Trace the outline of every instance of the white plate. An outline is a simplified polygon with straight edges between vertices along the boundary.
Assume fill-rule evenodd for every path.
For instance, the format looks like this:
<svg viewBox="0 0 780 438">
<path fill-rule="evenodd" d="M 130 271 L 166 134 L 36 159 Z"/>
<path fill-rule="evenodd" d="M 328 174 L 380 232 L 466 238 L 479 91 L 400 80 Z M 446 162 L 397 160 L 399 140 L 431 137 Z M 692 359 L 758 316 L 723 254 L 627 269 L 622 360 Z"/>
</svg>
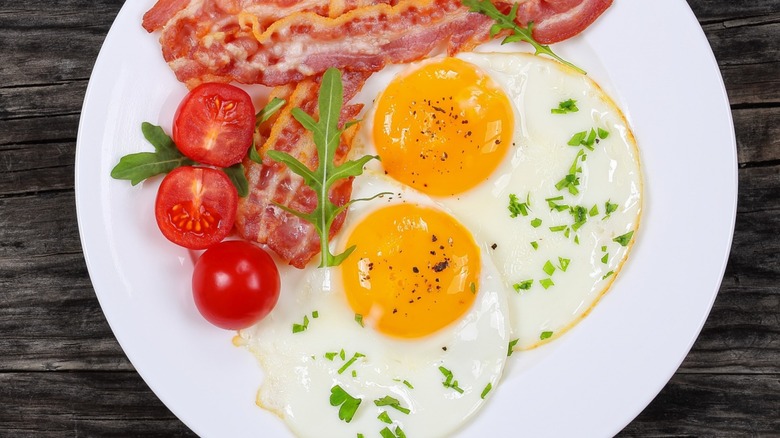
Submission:
<svg viewBox="0 0 780 438">
<path fill-rule="evenodd" d="M 730 110 L 719 71 L 708 43 L 692 12 L 683 0 L 617 1 L 596 24 L 579 37 L 553 47 L 557 52 L 590 72 L 624 110 L 639 142 L 645 179 L 645 206 L 639 237 L 626 266 L 610 292 L 584 321 L 555 343 L 529 353 L 512 355 L 505 379 L 487 405 L 459 436 L 543 436 L 611 436 L 621 430 L 654 398 L 679 366 L 699 333 L 717 293 L 728 256 L 735 218 L 737 187 L 736 149 Z M 191 260 L 187 251 L 176 248 L 160 235 L 153 218 L 153 201 L 159 179 L 133 187 L 108 176 L 121 155 L 150 149 L 140 134 L 141 121 L 160 124 L 169 132 L 173 112 L 186 91 L 162 60 L 156 35 L 148 35 L 140 26 L 142 14 L 152 5 L 151 1 L 126 2 L 110 31 L 96 63 L 86 95 L 79 129 L 76 163 L 76 198 L 82 243 L 92 282 L 106 318 L 129 359 L 157 396 L 188 426 L 204 437 L 290 436 L 282 422 L 253 404 L 262 375 L 251 354 L 230 344 L 233 333 L 213 328 L 200 317 L 190 297 Z M 656 17 L 664 17 L 664 28 L 672 31 L 658 32 Z"/>
</svg>

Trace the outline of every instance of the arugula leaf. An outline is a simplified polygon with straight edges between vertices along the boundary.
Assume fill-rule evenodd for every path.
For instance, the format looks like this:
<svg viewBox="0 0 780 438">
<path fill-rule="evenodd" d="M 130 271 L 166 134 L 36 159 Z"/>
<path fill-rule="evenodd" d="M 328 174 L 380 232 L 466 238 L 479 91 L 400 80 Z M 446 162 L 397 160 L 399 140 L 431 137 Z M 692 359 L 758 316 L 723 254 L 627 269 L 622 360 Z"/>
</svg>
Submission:
<svg viewBox="0 0 780 438">
<path fill-rule="evenodd" d="M 181 166 L 196 164 L 178 151 L 173 141 L 160 126 L 153 125 L 147 122 L 143 122 L 141 128 L 145 139 L 154 146 L 156 152 L 143 152 L 125 155 L 111 171 L 111 177 L 115 179 L 130 180 L 132 185 L 136 185 L 147 178 L 161 174 L 165 174 Z"/>
<path fill-rule="evenodd" d="M 281 109 L 287 102 L 283 99 L 275 97 L 259 112 L 256 115 L 256 126 L 263 122 L 267 121 L 270 117 Z"/>
<path fill-rule="evenodd" d="M 372 159 L 379 159 L 378 156 L 367 155 L 355 160 L 351 160 L 337 166 L 333 161 L 343 130 L 337 128 L 343 102 L 343 87 L 340 70 L 330 67 L 322 77 L 318 100 L 319 108 L 319 120 L 315 121 L 311 116 L 299 108 L 293 108 L 292 115 L 299 123 L 312 133 L 319 157 L 318 169 L 312 171 L 305 165 L 287 153 L 279 151 L 267 151 L 267 156 L 288 166 L 291 171 L 301 176 L 306 184 L 314 190 L 317 195 L 317 205 L 311 213 L 305 213 L 277 204 L 276 205 L 286 211 L 312 223 L 320 236 L 321 260 L 319 267 L 337 266 L 355 249 L 354 245 L 338 255 L 331 254 L 328 244 L 330 228 L 337 215 L 347 208 L 353 202 L 372 199 L 383 194 L 378 194 L 370 198 L 354 199 L 339 207 L 332 203 L 328 196 L 329 190 L 334 183 L 341 179 L 362 175 L 364 165 Z"/>
<path fill-rule="evenodd" d="M 358 408 L 362 401 L 362 399 L 353 397 L 338 385 L 331 388 L 330 404 L 335 407 L 340 405 L 338 414 L 340 419 L 348 423 L 352 420 Z"/>
<path fill-rule="evenodd" d="M 227 175 L 236 188 L 239 196 L 242 197 L 246 197 L 249 192 L 249 184 L 244 172 L 243 166 L 240 162 L 234 165 L 223 169 L 223 170 Z"/>
<path fill-rule="evenodd" d="M 471 11 L 481 13 L 497 21 L 490 29 L 490 36 L 494 37 L 503 30 L 510 30 L 514 33 L 504 38 L 502 45 L 511 42 L 523 41 L 529 43 L 534 47 L 536 55 L 545 54 L 576 70 L 579 73 L 586 74 L 586 72 L 573 64 L 564 60 L 552 51 L 548 45 L 543 45 L 536 41 L 532 36 L 533 28 L 533 23 L 529 22 L 527 28 L 520 27 L 516 22 L 517 12 L 519 4 L 515 3 L 508 14 L 501 13 L 490 0 L 461 0 L 464 5 L 470 8 Z"/>
</svg>

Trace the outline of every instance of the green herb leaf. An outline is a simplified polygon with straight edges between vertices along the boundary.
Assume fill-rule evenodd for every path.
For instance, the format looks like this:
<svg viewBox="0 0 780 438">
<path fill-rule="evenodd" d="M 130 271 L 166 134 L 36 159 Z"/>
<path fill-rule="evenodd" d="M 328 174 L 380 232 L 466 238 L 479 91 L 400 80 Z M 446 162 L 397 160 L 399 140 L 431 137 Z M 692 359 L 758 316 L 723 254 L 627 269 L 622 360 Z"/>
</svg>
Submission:
<svg viewBox="0 0 780 438">
<path fill-rule="evenodd" d="M 298 323 L 293 324 L 292 331 L 292 333 L 299 333 L 305 331 L 308 327 L 309 321 L 308 316 L 305 315 L 303 319 L 303 323 L 301 324 L 296 324 Z"/>
<path fill-rule="evenodd" d="M 605 202 L 605 217 L 602 219 L 606 219 L 610 217 L 611 213 L 615 212 L 618 208 L 618 204 L 611 203 L 609 200 Z"/>
<path fill-rule="evenodd" d="M 553 334 L 553 332 L 551 331 L 542 331 L 540 335 L 540 340 L 544 340 L 550 338 Z"/>
<path fill-rule="evenodd" d="M 570 259 L 559 257 L 558 256 L 559 264 L 559 268 L 564 272 L 566 271 L 570 263 Z"/>
<path fill-rule="evenodd" d="M 538 218 L 534 218 L 530 223 L 532 227 L 537 228 L 542 224 L 542 220 Z"/>
<path fill-rule="evenodd" d="M 597 215 L 599 214 L 599 210 L 597 205 L 595 203 L 591 209 L 590 209 L 588 214 L 592 217 Z"/>
<path fill-rule="evenodd" d="M 248 152 L 248 156 L 250 160 L 258 164 L 262 164 L 262 159 L 259 153 L 256 148 L 256 145 L 253 143 L 250 147 Z"/>
<path fill-rule="evenodd" d="M 389 406 L 405 414 L 409 414 L 411 410 L 400 405 L 400 401 L 390 396 L 386 396 L 376 400 L 375 399 L 374 404 L 379 407 L 385 406 Z"/>
<path fill-rule="evenodd" d="M 513 352 L 514 347 L 515 347 L 519 340 L 520 339 L 514 339 L 509 342 L 508 347 L 507 357 L 511 356 Z"/>
<path fill-rule="evenodd" d="M 165 174 L 181 166 L 193 165 L 195 162 L 186 157 L 178 151 L 172 139 L 158 126 L 143 121 L 141 126 L 142 132 L 146 140 L 154 146 L 156 152 L 143 152 L 126 155 L 120 159 L 119 163 L 113 168 L 110 174 L 112 178 L 122 180 L 129 180 L 133 186 L 148 178 L 161 174 Z"/>
<path fill-rule="evenodd" d="M 543 267 L 543 270 L 547 275 L 552 276 L 556 269 L 552 263 L 548 260 L 547 260 Z"/>
<path fill-rule="evenodd" d="M 605 279 L 614 274 L 614 271 L 610 270 L 612 271 L 607 272 L 602 278 L 602 280 Z"/>
<path fill-rule="evenodd" d="M 524 28 L 519 26 L 516 22 L 518 4 L 516 2 L 508 14 L 501 13 L 490 0 L 461 0 L 465 6 L 469 7 L 472 12 L 479 12 L 495 20 L 497 23 L 490 28 L 491 36 L 494 36 L 502 30 L 511 30 L 513 34 L 503 39 L 502 44 L 513 42 L 523 41 L 530 44 L 534 47 L 536 55 L 543 54 L 547 55 L 583 74 L 587 73 L 569 62 L 564 60 L 550 49 L 548 45 L 543 45 L 538 42 L 532 37 L 533 29 L 533 23 L 528 23 L 528 26 Z"/>
<path fill-rule="evenodd" d="M 326 359 L 333 361 L 334 359 L 338 354 L 337 352 L 328 352 L 324 355 Z"/>
<path fill-rule="evenodd" d="M 533 279 L 528 279 L 530 280 L 525 280 L 521 282 L 513 284 L 513 288 L 516 292 L 520 292 L 522 290 L 529 290 L 531 287 L 533 283 Z"/>
<path fill-rule="evenodd" d="M 388 411 L 382 411 L 382 412 L 377 418 L 381 421 L 388 424 L 392 424 L 392 420 L 389 416 L 387 412 Z"/>
<path fill-rule="evenodd" d="M 406 438 L 406 434 L 402 431 L 400 427 L 396 426 L 395 431 L 395 432 L 391 431 L 388 427 L 383 428 L 380 432 L 380 436 L 383 438 Z"/>
<path fill-rule="evenodd" d="M 446 381 L 442 382 L 444 387 L 450 388 L 462 394 L 465 391 L 459 387 L 457 380 L 454 380 L 452 372 L 448 369 L 442 366 L 438 366 L 440 371 L 444 376 Z"/>
<path fill-rule="evenodd" d="M 491 391 L 492 387 L 492 383 L 489 382 L 485 387 L 482 392 L 481 395 L 481 399 L 485 399 L 486 395 Z"/>
<path fill-rule="evenodd" d="M 536 241 L 533 241 L 530 243 L 532 247 L 536 250 L 538 250 L 539 245 L 538 244 Z"/>
<path fill-rule="evenodd" d="M 554 283 L 551 278 L 548 278 L 540 280 L 540 283 L 544 289 L 547 289 L 555 284 Z"/>
<path fill-rule="evenodd" d="M 576 100 L 568 99 L 568 100 L 560 102 L 558 108 L 551 109 L 551 114 L 563 114 L 580 111 L 576 105 Z"/>
<path fill-rule="evenodd" d="M 613 239 L 613 241 L 618 243 L 623 247 L 627 246 L 631 239 L 633 235 L 634 231 L 633 230 L 629 232 L 619 236 Z"/>
<path fill-rule="evenodd" d="M 241 162 L 227 168 L 223 168 L 223 170 L 227 175 L 230 180 L 236 188 L 237 192 L 240 197 L 246 197 L 249 192 L 249 184 L 244 172 L 244 168 Z"/>
<path fill-rule="evenodd" d="M 267 121 L 271 116 L 280 110 L 287 102 L 283 99 L 277 98 L 273 98 L 261 111 L 256 114 L 256 126 L 263 122 Z"/>
<path fill-rule="evenodd" d="M 338 370 L 338 374 L 341 374 L 349 368 L 357 359 L 361 357 L 365 357 L 365 355 L 360 353 L 354 353 L 352 357 Z"/>
<path fill-rule="evenodd" d="M 318 310 L 317 312 L 316 310 L 312 312 L 312 318 L 317 319 L 319 315 Z"/>
<path fill-rule="evenodd" d="M 339 419 L 340 419 L 348 423 L 352 420 L 358 408 L 362 401 L 362 399 L 353 397 L 338 385 L 331 388 L 330 405 L 336 407 L 340 406 L 338 413 Z"/>
<path fill-rule="evenodd" d="M 328 195 L 331 187 L 337 180 L 362 175 L 364 165 L 369 161 L 378 157 L 369 155 L 337 165 L 333 162 L 343 130 L 337 128 L 343 102 L 343 87 L 340 70 L 330 67 L 322 77 L 318 100 L 319 120 L 315 121 L 312 117 L 299 108 L 294 108 L 291 115 L 312 134 L 319 158 L 318 168 L 313 171 L 289 154 L 279 151 L 268 151 L 267 155 L 272 159 L 287 165 L 291 171 L 301 176 L 306 184 L 312 188 L 317 195 L 317 205 L 311 213 L 307 214 L 281 206 L 284 210 L 296 215 L 312 223 L 320 236 L 321 267 L 335 266 L 341 263 L 354 249 L 353 247 L 338 255 L 331 254 L 329 247 L 329 236 L 330 228 L 337 215 L 356 199 L 341 207 L 337 206 L 331 202 Z"/>
<path fill-rule="evenodd" d="M 362 327 L 364 327 L 363 318 L 364 317 L 360 314 L 355 314 L 355 321 Z"/>
<path fill-rule="evenodd" d="M 608 259 L 609 255 L 607 252 L 607 254 L 603 254 L 605 255 L 601 258 L 601 262 L 604 264 L 606 264 L 608 263 Z"/>
<path fill-rule="evenodd" d="M 527 216 L 528 214 L 528 204 L 525 202 L 521 204 L 515 194 L 509 194 L 509 202 L 508 209 L 510 212 L 510 217 L 513 218 L 517 217 L 518 215 Z"/>
<path fill-rule="evenodd" d="M 597 132 L 600 139 L 605 139 L 609 136 L 609 132 L 601 128 L 598 128 Z"/>
</svg>

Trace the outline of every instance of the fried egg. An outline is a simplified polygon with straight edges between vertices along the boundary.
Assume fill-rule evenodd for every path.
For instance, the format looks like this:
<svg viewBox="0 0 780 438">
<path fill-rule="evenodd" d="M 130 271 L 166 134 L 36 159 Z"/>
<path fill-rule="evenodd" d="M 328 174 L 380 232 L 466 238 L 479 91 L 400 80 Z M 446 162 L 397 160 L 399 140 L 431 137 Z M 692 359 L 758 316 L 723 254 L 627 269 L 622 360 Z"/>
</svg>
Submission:
<svg viewBox="0 0 780 438">
<path fill-rule="evenodd" d="M 469 231 L 430 198 L 384 176 L 369 171 L 354 184 L 353 198 L 369 197 L 385 191 L 389 194 L 369 202 L 357 202 L 351 207 L 345 227 L 333 244 L 340 251 L 355 245 L 355 249 L 339 267 L 298 272 L 283 270 L 284 290 L 274 311 L 256 326 L 240 332 L 240 341 L 258 357 L 265 375 L 257 398 L 258 405 L 277 414 L 298 437 L 377 436 L 381 433 L 411 436 L 441 437 L 449 435 L 483 405 L 499 382 L 508 353 L 509 332 L 505 286 L 490 259 L 482 256 L 485 250 L 477 245 Z"/>
<path fill-rule="evenodd" d="M 372 165 L 385 170 L 389 176 L 432 196 L 462 222 L 488 252 L 511 293 L 509 298 L 512 335 L 516 349 L 528 349 L 558 337 L 584 317 L 609 287 L 626 258 L 639 222 L 642 186 L 637 147 L 624 116 L 607 95 L 588 77 L 549 59 L 522 53 L 463 53 L 459 57 L 426 60 L 398 75 L 379 97 L 362 138 L 365 153 L 377 153 L 383 161 Z"/>
</svg>

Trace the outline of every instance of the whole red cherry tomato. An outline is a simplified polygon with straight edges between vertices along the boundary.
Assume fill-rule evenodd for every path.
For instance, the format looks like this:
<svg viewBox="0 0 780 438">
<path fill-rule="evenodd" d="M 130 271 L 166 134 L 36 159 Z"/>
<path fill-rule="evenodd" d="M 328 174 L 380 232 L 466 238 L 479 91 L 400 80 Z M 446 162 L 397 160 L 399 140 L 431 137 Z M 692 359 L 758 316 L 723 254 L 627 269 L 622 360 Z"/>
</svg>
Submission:
<svg viewBox="0 0 780 438">
<path fill-rule="evenodd" d="M 248 242 L 235 240 L 222 242 L 212 246 L 201 255 L 195 265 L 192 281 L 192 287 L 195 304 L 204 318 L 217 327 L 232 330 L 237 330 L 251 326 L 266 316 L 276 304 L 280 290 L 280 276 L 274 260 L 261 248 Z"/>
<path fill-rule="evenodd" d="M 195 161 L 220 167 L 228 167 L 242 161 L 252 143 L 255 124 L 255 112 L 250 96 L 243 90 L 230 84 L 218 83 L 204 83 L 190 91 L 180 104 L 174 117 L 173 130 L 173 140 L 182 153 Z"/>
<path fill-rule="evenodd" d="M 235 220 L 238 198 L 237 190 L 223 171 L 211 168 L 183 166 L 175 169 L 165 176 L 158 190 L 155 205 L 155 214 L 158 226 L 165 237 L 174 243 L 192 249 L 204 249 L 224 239 L 231 231 Z"/>
</svg>

